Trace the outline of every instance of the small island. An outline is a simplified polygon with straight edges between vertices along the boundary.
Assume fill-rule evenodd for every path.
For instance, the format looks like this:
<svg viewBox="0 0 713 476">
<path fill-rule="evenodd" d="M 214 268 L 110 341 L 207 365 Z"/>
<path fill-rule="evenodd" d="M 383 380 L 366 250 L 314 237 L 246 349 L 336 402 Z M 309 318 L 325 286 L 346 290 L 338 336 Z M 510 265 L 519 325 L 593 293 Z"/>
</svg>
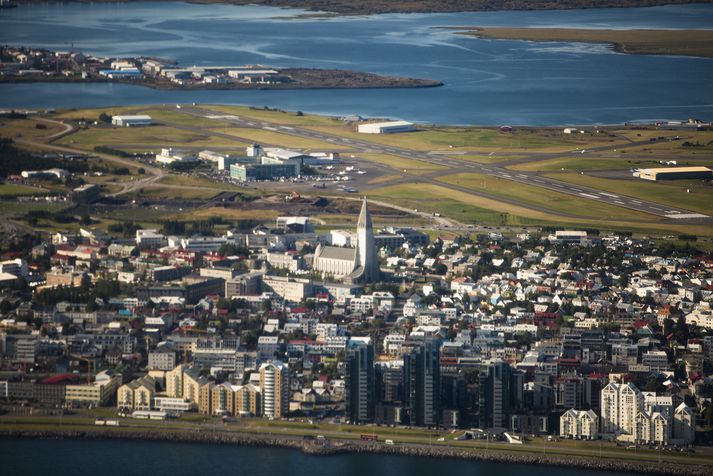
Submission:
<svg viewBox="0 0 713 476">
<path fill-rule="evenodd" d="M 0 83 L 19 82 L 110 82 L 127 83 L 162 89 L 340 89 L 437 87 L 444 83 L 436 80 L 387 76 L 364 72 L 330 69 L 298 68 L 279 68 L 262 65 L 181 66 L 174 61 L 147 57 L 111 58 L 88 55 L 78 52 L 60 52 L 37 48 L 4 46 L 0 48 Z"/>
<path fill-rule="evenodd" d="M 565 42 L 609 43 L 614 51 L 630 54 L 671 55 L 705 57 L 713 57 L 713 30 L 655 30 L 651 29 L 641 30 L 582 29 L 548 28 L 473 27 L 457 27 L 453 29 L 460 33 L 488 39 L 519 40 L 542 42 L 554 41 Z"/>
</svg>

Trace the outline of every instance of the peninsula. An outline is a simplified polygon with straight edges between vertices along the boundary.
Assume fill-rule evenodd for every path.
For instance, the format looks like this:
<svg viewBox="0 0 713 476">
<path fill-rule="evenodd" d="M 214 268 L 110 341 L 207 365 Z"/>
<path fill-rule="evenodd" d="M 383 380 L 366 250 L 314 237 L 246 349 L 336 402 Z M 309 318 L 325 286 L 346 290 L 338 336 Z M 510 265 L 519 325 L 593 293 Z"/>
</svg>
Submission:
<svg viewBox="0 0 713 476">
<path fill-rule="evenodd" d="M 655 30 L 651 29 L 641 30 L 583 29 L 559 28 L 520 28 L 498 27 L 463 27 L 455 29 L 461 33 L 476 36 L 480 38 L 518 40 L 542 42 L 571 42 L 604 43 L 611 44 L 613 49 L 618 52 L 632 54 L 679 55 L 685 56 L 713 57 L 713 30 Z"/>
<path fill-rule="evenodd" d="M 404 88 L 441 86 L 442 82 L 434 80 L 386 76 L 371 73 L 330 69 L 296 68 L 279 68 L 261 65 L 180 66 L 174 61 L 146 57 L 112 58 L 89 55 L 79 52 L 58 52 L 39 48 L 6 46 L 0 48 L 0 82 L 118 82 L 136 84 L 159 89 L 336 89 L 359 88 Z"/>
</svg>

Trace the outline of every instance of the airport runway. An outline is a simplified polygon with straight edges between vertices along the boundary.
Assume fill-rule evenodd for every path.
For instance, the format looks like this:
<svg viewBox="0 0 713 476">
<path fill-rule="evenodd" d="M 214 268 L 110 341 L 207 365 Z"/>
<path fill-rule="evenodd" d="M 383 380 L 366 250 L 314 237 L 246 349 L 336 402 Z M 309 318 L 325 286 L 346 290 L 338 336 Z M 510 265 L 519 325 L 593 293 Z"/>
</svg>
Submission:
<svg viewBox="0 0 713 476">
<path fill-rule="evenodd" d="M 379 144 L 362 140 L 348 138 L 293 126 L 282 125 L 211 110 L 201 106 L 182 106 L 181 112 L 205 118 L 220 120 L 244 128 L 253 128 L 327 142 L 339 146 L 352 148 L 364 153 L 385 154 L 427 162 L 452 168 L 452 173 L 474 173 L 487 175 L 578 197 L 654 215 L 673 222 L 698 222 L 713 223 L 713 218 L 700 213 L 636 198 L 569 183 L 541 176 L 533 172 L 524 172 L 508 170 L 492 164 L 481 164 L 438 153 L 429 153 Z M 651 143 L 649 140 L 591 148 L 586 151 L 598 152 L 642 146 Z M 548 154 L 540 154 L 529 160 L 542 160 L 566 156 L 582 152 L 580 150 Z M 437 185 L 475 195 L 481 195 L 476 191 L 439 181 Z"/>
</svg>

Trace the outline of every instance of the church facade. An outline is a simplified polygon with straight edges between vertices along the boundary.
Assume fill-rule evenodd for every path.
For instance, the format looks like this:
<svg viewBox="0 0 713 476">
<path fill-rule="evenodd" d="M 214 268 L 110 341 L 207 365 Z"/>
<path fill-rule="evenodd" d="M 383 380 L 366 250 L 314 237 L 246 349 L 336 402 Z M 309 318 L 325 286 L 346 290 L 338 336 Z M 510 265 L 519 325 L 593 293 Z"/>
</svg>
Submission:
<svg viewBox="0 0 713 476">
<path fill-rule="evenodd" d="M 380 277 L 379 261 L 375 244 L 372 220 L 368 208 L 366 197 L 363 202 L 357 226 L 356 244 L 354 248 L 319 245 L 315 251 L 314 256 L 313 269 L 325 275 L 331 275 L 349 282 L 358 283 L 369 283 L 379 281 Z"/>
</svg>

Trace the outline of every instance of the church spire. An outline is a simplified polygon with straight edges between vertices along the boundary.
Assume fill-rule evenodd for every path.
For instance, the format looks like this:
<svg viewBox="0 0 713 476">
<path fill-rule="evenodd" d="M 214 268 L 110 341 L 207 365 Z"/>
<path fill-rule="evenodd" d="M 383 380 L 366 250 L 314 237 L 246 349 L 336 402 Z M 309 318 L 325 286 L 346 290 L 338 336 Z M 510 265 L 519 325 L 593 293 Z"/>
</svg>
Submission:
<svg viewBox="0 0 713 476">
<path fill-rule="evenodd" d="M 364 196 L 360 214 L 357 225 L 357 230 L 372 230 L 372 222 L 370 214 L 367 205 L 367 200 Z"/>
</svg>

